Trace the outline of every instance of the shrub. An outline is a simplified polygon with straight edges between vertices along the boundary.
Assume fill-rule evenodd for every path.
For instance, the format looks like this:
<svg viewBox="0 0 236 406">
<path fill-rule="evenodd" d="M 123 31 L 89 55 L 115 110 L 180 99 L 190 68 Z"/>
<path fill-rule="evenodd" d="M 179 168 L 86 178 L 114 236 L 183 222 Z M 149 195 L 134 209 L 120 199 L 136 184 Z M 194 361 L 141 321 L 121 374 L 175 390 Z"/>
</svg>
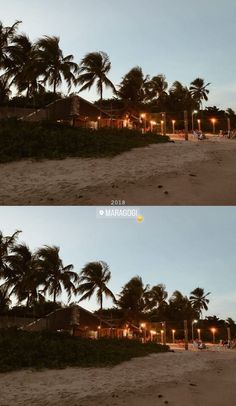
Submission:
<svg viewBox="0 0 236 406">
<path fill-rule="evenodd" d="M 90 129 L 80 128 L 74 128 L 59 124 L 54 124 L 46 122 L 37 123 L 33 123 L 18 121 L 14 119 L 0 121 L 0 162 L 6 162 L 30 158 L 35 159 L 62 159 L 68 157 L 101 157 L 114 156 L 137 147 L 143 147 L 155 143 L 169 142 L 169 138 L 151 133 L 143 135 L 138 131 L 125 129 L 116 129 L 108 128 L 95 131 Z"/>
<path fill-rule="evenodd" d="M 140 342 L 126 339 L 105 339 L 93 340 L 75 337 L 65 334 L 45 332 L 38 333 L 12 329 L 0 330 L 0 372 L 10 371 L 25 368 L 64 368 L 69 366 L 78 367 L 98 367 L 102 366 L 115 365 L 124 361 L 127 361 L 134 357 L 146 356 L 151 353 L 165 352 L 168 351 L 168 347 L 159 345 L 155 343 L 140 344 Z"/>
</svg>

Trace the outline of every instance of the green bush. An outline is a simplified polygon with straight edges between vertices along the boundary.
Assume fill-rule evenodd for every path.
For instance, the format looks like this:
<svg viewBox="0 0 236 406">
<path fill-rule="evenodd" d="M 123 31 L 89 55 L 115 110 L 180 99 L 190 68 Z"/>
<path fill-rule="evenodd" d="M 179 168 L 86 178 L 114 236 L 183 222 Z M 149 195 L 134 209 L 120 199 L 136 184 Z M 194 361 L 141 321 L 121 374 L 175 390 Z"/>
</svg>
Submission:
<svg viewBox="0 0 236 406">
<path fill-rule="evenodd" d="M 83 338 L 73 337 L 65 334 L 45 332 L 36 333 L 13 329 L 0 330 L 0 372 L 10 371 L 25 368 L 34 368 L 38 369 L 47 368 L 84 367 L 100 367 L 117 364 L 132 359 L 130 358 L 145 356 L 151 353 L 167 352 L 169 347 L 151 343 L 143 344 L 137 341 L 125 339 L 106 339 L 92 340 Z"/>
<path fill-rule="evenodd" d="M 6 162 L 30 158 L 35 159 L 62 159 L 68 157 L 101 157 L 114 156 L 137 147 L 144 147 L 150 144 L 168 142 L 170 138 L 151 133 L 143 135 L 138 131 L 125 129 L 115 129 L 109 128 L 96 131 L 83 128 L 74 128 L 67 126 L 45 122 L 37 123 L 29 123 L 10 119 L 0 121 L 0 162 Z"/>
</svg>

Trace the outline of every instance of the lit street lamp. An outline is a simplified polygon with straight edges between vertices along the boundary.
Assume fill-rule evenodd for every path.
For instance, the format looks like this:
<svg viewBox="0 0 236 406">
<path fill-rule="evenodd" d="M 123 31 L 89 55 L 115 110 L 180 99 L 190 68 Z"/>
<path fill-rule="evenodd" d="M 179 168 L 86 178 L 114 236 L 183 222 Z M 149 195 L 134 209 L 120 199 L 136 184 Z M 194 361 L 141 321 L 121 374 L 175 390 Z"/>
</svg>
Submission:
<svg viewBox="0 0 236 406">
<path fill-rule="evenodd" d="M 201 330 L 199 329 L 197 330 L 198 334 L 198 340 L 201 341 Z"/>
<path fill-rule="evenodd" d="M 194 323 L 195 325 L 198 321 L 197 320 L 193 320 L 192 323 L 192 342 L 194 339 Z"/>
<path fill-rule="evenodd" d="M 201 131 L 201 120 L 200 119 L 196 120 L 198 121 L 198 130 Z"/>
<path fill-rule="evenodd" d="M 141 116 L 141 117 L 144 122 L 144 133 L 146 133 L 146 126 L 147 122 L 146 117 L 146 113 L 142 113 Z"/>
<path fill-rule="evenodd" d="M 161 330 L 161 343 L 163 346 L 164 342 L 164 330 Z"/>
<path fill-rule="evenodd" d="M 192 133 L 194 130 L 194 115 L 198 113 L 197 109 L 196 111 L 195 109 L 192 113 Z"/>
<path fill-rule="evenodd" d="M 172 339 L 174 345 L 175 342 L 175 336 L 176 330 L 173 329 L 172 332 Z"/>
<path fill-rule="evenodd" d="M 144 337 L 144 343 L 146 343 L 146 323 L 143 323 L 139 326 L 142 328 Z"/>
<path fill-rule="evenodd" d="M 216 120 L 217 119 L 213 118 L 211 120 L 213 127 L 213 134 L 215 134 L 216 130 Z"/>
<path fill-rule="evenodd" d="M 155 121 L 152 121 L 150 122 L 151 126 L 151 132 L 153 132 L 153 127 L 156 126 L 157 123 Z"/>
<path fill-rule="evenodd" d="M 175 134 L 175 128 L 176 120 L 172 120 L 172 123 L 173 135 Z"/>
<path fill-rule="evenodd" d="M 211 331 L 213 335 L 213 344 L 215 344 L 215 338 L 216 328 L 212 328 Z"/>
<path fill-rule="evenodd" d="M 161 135 L 164 135 L 164 120 L 161 120 Z"/>
</svg>

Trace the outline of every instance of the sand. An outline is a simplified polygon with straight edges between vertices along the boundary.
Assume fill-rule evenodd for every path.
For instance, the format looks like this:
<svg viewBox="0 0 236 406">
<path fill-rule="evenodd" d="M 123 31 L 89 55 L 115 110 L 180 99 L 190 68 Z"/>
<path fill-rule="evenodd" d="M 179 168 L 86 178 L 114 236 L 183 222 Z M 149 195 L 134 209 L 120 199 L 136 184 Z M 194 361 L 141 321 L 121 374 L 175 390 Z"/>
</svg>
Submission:
<svg viewBox="0 0 236 406">
<path fill-rule="evenodd" d="M 64 370 L 22 371 L 0 374 L 0 406 L 16 406 L 20 405 L 29 406 L 46 406 L 62 405 L 69 406 L 116 405 L 155 406 L 167 404 L 178 406 L 219 406 L 235 404 L 236 392 L 236 351 L 232 350 L 223 351 L 191 352 L 181 352 L 162 354 L 154 354 L 144 358 L 138 358 L 111 368 L 104 368 L 94 369 L 68 368 Z"/>
<path fill-rule="evenodd" d="M 148 147 L 135 149 L 112 158 L 89 159 L 85 158 L 69 158 L 64 160 L 24 161 L 9 163 L 0 165 L 0 205 L 110 205 L 113 200 L 124 200 L 127 205 L 236 205 L 236 140 L 213 138 L 206 141 L 178 141 L 174 143 L 152 145 Z"/>
</svg>

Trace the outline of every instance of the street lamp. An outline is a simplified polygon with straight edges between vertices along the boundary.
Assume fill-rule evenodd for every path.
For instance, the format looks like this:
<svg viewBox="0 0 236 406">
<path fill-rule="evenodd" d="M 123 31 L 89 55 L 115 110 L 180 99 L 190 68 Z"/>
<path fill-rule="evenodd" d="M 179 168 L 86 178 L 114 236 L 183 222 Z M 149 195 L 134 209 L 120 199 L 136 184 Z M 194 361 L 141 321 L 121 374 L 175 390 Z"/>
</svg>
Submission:
<svg viewBox="0 0 236 406">
<path fill-rule="evenodd" d="M 198 340 L 201 341 L 201 330 L 199 329 L 197 330 L 198 334 Z"/>
<path fill-rule="evenodd" d="M 198 124 L 198 130 L 201 131 L 201 120 L 199 119 L 197 120 Z"/>
<path fill-rule="evenodd" d="M 175 128 L 176 120 L 172 120 L 172 123 L 173 135 L 175 134 Z"/>
<path fill-rule="evenodd" d="M 192 113 L 192 133 L 194 130 L 194 115 L 198 113 L 197 109 L 196 111 L 195 109 Z"/>
<path fill-rule="evenodd" d="M 174 345 L 175 342 L 175 336 L 176 330 L 173 329 L 172 332 L 172 339 Z"/>
<path fill-rule="evenodd" d="M 161 135 L 164 135 L 164 120 L 161 120 Z"/>
<path fill-rule="evenodd" d="M 194 339 L 194 323 L 195 325 L 198 321 L 197 320 L 193 320 L 192 323 L 192 342 Z"/>
<path fill-rule="evenodd" d="M 146 133 L 146 121 L 147 123 L 146 117 L 146 113 L 142 113 L 141 116 L 141 118 L 144 122 L 144 133 Z"/>
<path fill-rule="evenodd" d="M 142 328 L 144 337 L 144 343 L 146 343 L 146 323 L 141 323 L 140 327 Z"/>
<path fill-rule="evenodd" d="M 161 330 L 161 343 L 163 346 L 164 342 L 164 330 Z"/>
<path fill-rule="evenodd" d="M 215 344 L 215 338 L 216 328 L 212 328 L 211 331 L 213 335 L 213 344 Z"/>
<path fill-rule="evenodd" d="M 150 122 L 151 126 L 151 132 L 153 132 L 153 127 L 156 126 L 157 123 L 155 121 L 152 121 Z"/>
<path fill-rule="evenodd" d="M 216 130 L 216 120 L 217 119 L 213 118 L 211 120 L 213 127 L 213 134 L 215 134 Z"/>
</svg>

